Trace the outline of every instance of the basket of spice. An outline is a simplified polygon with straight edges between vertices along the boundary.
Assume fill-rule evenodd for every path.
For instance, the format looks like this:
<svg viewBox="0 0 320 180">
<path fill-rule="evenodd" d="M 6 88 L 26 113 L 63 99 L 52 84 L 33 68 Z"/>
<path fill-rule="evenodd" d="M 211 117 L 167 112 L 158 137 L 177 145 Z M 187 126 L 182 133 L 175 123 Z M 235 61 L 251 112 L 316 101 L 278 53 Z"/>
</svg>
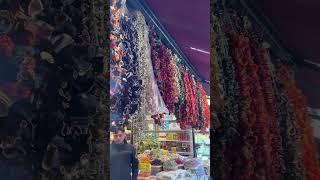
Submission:
<svg viewBox="0 0 320 180">
<path fill-rule="evenodd" d="M 175 160 L 169 159 L 171 160 L 164 161 L 163 166 L 163 170 L 166 171 L 174 171 L 178 169 L 177 162 L 176 164 Z"/>
<path fill-rule="evenodd" d="M 162 171 L 163 163 L 162 161 L 158 159 L 154 159 L 151 163 L 151 175 L 155 175 L 160 172 Z"/>
</svg>

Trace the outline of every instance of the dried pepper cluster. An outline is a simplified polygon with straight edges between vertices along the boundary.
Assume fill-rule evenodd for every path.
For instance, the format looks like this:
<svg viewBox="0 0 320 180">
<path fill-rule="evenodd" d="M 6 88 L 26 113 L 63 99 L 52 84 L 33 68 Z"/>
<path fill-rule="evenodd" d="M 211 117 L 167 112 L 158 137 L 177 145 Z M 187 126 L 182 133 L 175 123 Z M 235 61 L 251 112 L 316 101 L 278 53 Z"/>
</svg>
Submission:
<svg viewBox="0 0 320 180">
<path fill-rule="evenodd" d="M 214 26 L 212 30 L 214 37 L 212 39 L 215 50 L 213 55 L 214 64 L 219 67 L 214 72 L 218 84 L 216 89 L 217 99 L 215 105 L 220 125 L 215 128 L 213 146 L 214 171 L 213 175 L 215 179 L 313 179 L 319 179 L 319 163 L 317 162 L 315 145 L 306 104 L 302 94 L 296 87 L 284 65 L 278 65 L 274 68 L 268 45 L 261 39 L 257 35 L 248 23 L 247 18 L 239 15 L 234 11 L 220 7 L 220 12 L 213 12 L 212 17 Z M 218 1 L 214 6 L 220 6 Z"/>
<path fill-rule="evenodd" d="M 209 106 L 207 101 L 206 94 L 202 86 L 193 76 L 182 63 L 180 59 L 168 48 L 163 44 L 158 36 L 156 31 L 152 28 L 150 35 L 149 34 L 151 45 L 151 56 L 154 68 L 155 74 L 160 91 L 165 103 L 169 110 L 169 112 L 176 115 L 178 119 L 176 120 L 180 123 L 180 127 L 184 129 L 192 127 L 204 130 L 209 127 L 210 123 L 210 113 Z"/>
<path fill-rule="evenodd" d="M 314 140 L 313 130 L 311 126 L 311 120 L 308 114 L 305 98 L 303 97 L 302 93 L 295 85 L 293 81 L 290 77 L 290 75 L 286 67 L 281 64 L 278 68 L 279 74 L 280 72 L 280 77 L 287 91 L 287 95 L 289 99 L 289 102 L 293 111 L 293 115 L 297 123 L 297 130 L 300 141 L 299 147 L 300 147 L 302 158 L 302 162 L 304 169 L 304 175 L 306 179 L 318 179 L 320 174 L 319 163 L 316 156 L 317 154 L 316 148 Z"/>
<path fill-rule="evenodd" d="M 111 17 L 112 29 L 110 37 L 111 43 L 111 48 L 110 75 L 111 79 L 110 83 L 111 87 L 110 89 L 112 105 L 111 111 L 118 116 L 114 119 L 132 119 L 136 130 L 142 132 L 144 124 L 143 120 L 146 115 L 154 117 L 159 117 L 164 113 L 175 114 L 182 128 L 188 128 L 192 127 L 204 130 L 209 127 L 210 121 L 209 111 L 209 106 L 206 99 L 206 95 L 201 83 L 197 82 L 174 53 L 162 43 L 156 32 L 148 27 L 142 14 L 138 11 L 132 12 L 128 12 L 124 4 L 114 2 L 111 8 Z M 143 135 L 142 134 L 134 135 L 138 138 Z"/>
</svg>

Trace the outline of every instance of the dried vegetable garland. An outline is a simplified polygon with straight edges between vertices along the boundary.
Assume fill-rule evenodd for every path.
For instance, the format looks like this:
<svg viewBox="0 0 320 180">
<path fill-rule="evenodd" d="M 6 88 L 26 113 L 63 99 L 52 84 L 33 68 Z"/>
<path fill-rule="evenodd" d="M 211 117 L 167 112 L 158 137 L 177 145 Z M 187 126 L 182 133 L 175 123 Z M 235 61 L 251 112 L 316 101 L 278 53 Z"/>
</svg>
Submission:
<svg viewBox="0 0 320 180">
<path fill-rule="evenodd" d="M 117 110 L 120 117 L 123 113 L 123 109 L 117 109 L 119 107 L 121 107 L 122 103 L 122 99 L 123 81 L 122 77 L 123 78 L 126 71 L 123 67 L 124 66 L 123 57 L 125 52 L 122 46 L 124 39 L 123 35 L 123 31 L 121 27 L 121 9 L 125 8 L 121 6 L 120 7 L 115 4 L 114 4 L 110 7 L 111 13 L 111 23 L 112 27 L 110 36 L 110 40 L 111 44 L 110 47 L 111 51 L 110 72 L 110 84 L 111 106 L 111 111 L 115 111 L 116 108 Z"/>
<path fill-rule="evenodd" d="M 243 169 L 236 167 L 234 168 L 230 178 L 235 177 L 239 177 L 239 179 L 250 179 L 254 177 L 255 173 L 255 158 L 260 158 L 253 155 L 260 151 L 255 151 L 255 147 L 258 140 L 254 127 L 257 122 L 257 118 L 255 113 L 253 109 L 254 101 L 251 94 L 254 90 L 252 86 L 253 80 L 251 75 L 253 75 L 252 58 L 248 38 L 242 35 L 240 35 L 234 32 L 230 32 L 232 50 L 231 50 L 236 69 L 237 76 L 240 88 L 240 95 L 242 96 L 243 100 L 240 106 L 240 111 L 239 115 L 240 119 L 240 125 L 239 130 L 242 138 L 241 151 L 239 162 L 239 164 L 249 164 Z"/>
<path fill-rule="evenodd" d="M 255 35 L 249 34 L 248 33 L 251 50 L 252 57 L 251 66 L 251 75 L 252 79 L 253 91 L 252 99 L 256 99 L 252 105 L 253 112 L 255 113 L 257 118 L 256 122 L 254 126 L 255 134 L 258 139 L 257 143 L 257 147 L 255 151 L 257 152 L 256 156 L 257 166 L 259 169 L 263 168 L 266 174 L 261 174 L 260 177 L 265 177 L 268 179 L 274 179 L 280 177 L 276 173 L 276 171 L 273 166 L 271 166 L 272 159 L 271 156 L 275 157 L 279 154 L 271 154 L 271 149 L 270 128 L 269 130 L 270 124 L 269 115 L 265 103 L 265 98 L 261 84 L 260 79 L 261 81 L 261 76 L 258 75 L 259 69 L 257 64 L 255 64 L 255 61 L 263 61 L 258 54 L 257 48 L 259 48 L 260 43 Z M 259 172 L 262 170 L 255 169 Z M 268 161 L 263 160 L 268 158 Z"/>
<path fill-rule="evenodd" d="M 173 97 L 175 97 L 174 104 L 178 103 L 180 94 L 179 77 L 178 78 L 179 74 L 178 74 L 179 72 L 177 64 L 178 62 L 178 58 L 171 50 L 170 55 L 171 53 L 170 58 L 170 62 L 169 66 L 171 67 L 172 71 L 173 72 L 170 72 L 171 77 L 172 75 L 172 83 L 175 88 L 173 92 Z"/>
<path fill-rule="evenodd" d="M 235 162 L 234 159 L 239 155 L 234 153 L 232 149 L 238 148 L 237 144 L 241 141 L 238 130 L 239 119 L 238 116 L 238 105 L 239 101 L 238 82 L 236 81 L 236 77 L 234 65 L 231 58 L 229 54 L 229 47 L 228 40 L 224 31 L 223 26 L 217 18 L 219 18 L 219 14 L 216 16 L 212 15 L 212 17 L 214 24 L 213 28 L 211 32 L 213 35 L 210 37 L 214 37 L 214 47 L 216 50 L 216 54 L 213 54 L 215 58 L 214 59 L 218 65 L 217 74 L 217 80 L 218 82 L 217 87 L 219 91 L 215 93 L 220 96 L 217 97 L 219 101 L 217 101 L 216 111 L 218 116 L 219 121 L 221 124 L 215 128 L 214 134 L 213 149 L 214 152 L 213 157 L 213 167 L 214 171 L 213 175 L 215 179 L 220 179 L 227 178 L 226 175 L 230 174 L 230 172 L 234 167 L 233 163 Z"/>
<path fill-rule="evenodd" d="M 2 36 L 15 37 L 11 38 L 2 38 L 1 64 L 9 59 L 17 68 L 17 84 L 16 88 L 18 97 L 14 101 L 10 108 L 10 112 L 4 124 L 12 132 L 1 131 L 6 141 L 2 141 L 1 152 L 1 163 L 6 162 L 10 169 L 0 176 L 5 179 L 101 179 L 104 175 L 103 161 L 105 156 L 105 150 L 102 145 L 104 141 L 103 131 L 105 123 L 106 91 L 105 79 L 103 72 L 103 67 L 108 54 L 101 50 L 106 48 L 106 43 L 97 38 L 106 35 L 99 32 L 106 24 L 106 2 L 98 0 L 92 1 L 85 0 L 65 2 L 58 0 L 32 0 L 27 2 L 23 1 L 0 1 L 1 8 L 8 9 L 0 11 L 2 23 L 9 23 Z M 83 113 L 75 110 L 75 109 L 84 109 Z"/>
<path fill-rule="evenodd" d="M 213 166 L 214 170 L 213 175 L 215 179 L 318 179 L 319 165 L 316 159 L 316 153 L 312 131 L 305 102 L 300 91 L 296 88 L 287 71 L 283 66 L 274 70 L 271 62 L 271 58 L 265 43 L 261 42 L 253 32 L 249 33 L 246 29 L 248 25 L 244 17 L 240 17 L 235 13 L 230 16 L 226 13 L 226 9 L 220 7 L 221 12 L 215 12 L 215 16 L 212 17 L 214 24 L 212 32 L 214 36 L 213 40 L 215 50 L 213 56 L 219 68 L 215 73 L 218 81 L 217 98 L 221 98 L 220 103 L 216 103 L 218 118 L 222 125 L 215 128 L 213 145 L 214 151 L 213 158 L 214 162 Z M 238 153 L 234 153 L 234 149 L 240 149 Z M 225 30 L 230 41 L 224 35 Z M 228 55 L 229 51 L 232 55 L 232 60 Z M 234 70 L 226 69 L 235 66 Z M 236 115 L 239 107 L 239 116 Z M 236 78 L 237 82 L 231 81 Z M 244 21 L 244 25 L 239 24 Z"/>
<path fill-rule="evenodd" d="M 181 116 L 179 120 L 177 121 L 180 123 L 180 127 L 183 129 L 185 129 L 191 126 L 191 116 L 189 116 L 189 114 L 192 108 L 191 106 L 190 99 L 190 95 L 188 94 L 191 94 L 190 87 L 190 85 L 188 75 L 186 71 L 182 71 L 182 78 L 184 86 L 185 93 L 185 97 L 180 108 Z"/>
<path fill-rule="evenodd" d="M 144 17 L 140 11 L 134 12 L 133 25 L 136 30 L 137 34 L 137 50 L 138 70 L 139 68 L 138 74 L 141 79 L 142 84 L 141 91 L 141 95 L 139 101 L 139 106 L 138 115 L 134 122 L 135 127 L 134 131 L 137 135 L 134 135 L 134 142 L 139 142 L 143 136 L 143 131 L 146 125 L 144 122 L 145 116 L 150 115 L 150 116 L 155 115 L 164 114 L 169 112 L 163 100 L 154 76 L 153 67 L 151 59 L 151 48 L 149 42 L 149 29 L 147 25 Z"/>
<path fill-rule="evenodd" d="M 124 80 L 122 94 L 123 94 L 121 104 L 117 107 L 117 111 L 123 112 L 122 117 L 129 119 L 137 113 L 138 109 L 140 96 L 141 86 L 141 80 L 138 74 L 138 65 L 137 56 L 136 51 L 137 53 L 136 40 L 136 31 L 133 25 L 132 20 L 128 14 L 127 16 L 123 17 L 121 22 L 122 26 L 124 40 L 123 47 L 125 53 L 122 59 L 124 63 L 123 67 L 126 71 L 122 79 Z"/>
<path fill-rule="evenodd" d="M 302 158 L 300 152 L 299 146 L 300 142 L 298 134 L 299 135 L 297 122 L 293 116 L 293 112 L 292 108 L 289 103 L 289 99 L 287 95 L 287 91 L 285 88 L 279 71 L 278 71 L 270 64 L 272 77 L 274 89 L 274 93 L 276 98 L 276 106 L 278 110 L 278 117 L 280 133 L 282 138 L 282 145 L 283 151 L 282 155 L 283 161 L 283 169 L 280 170 L 281 174 L 281 178 L 286 179 L 303 179 L 304 175 L 302 162 Z"/>
<path fill-rule="evenodd" d="M 138 111 L 146 115 L 152 115 L 159 114 L 168 113 L 168 109 L 164 103 L 160 93 L 154 76 L 153 67 L 151 59 L 151 52 L 149 41 L 149 29 L 143 16 L 141 12 L 137 11 L 134 17 L 134 26 L 137 32 L 137 58 L 138 62 L 139 76 L 142 81 L 142 86 L 140 102 L 141 109 Z"/>
<path fill-rule="evenodd" d="M 176 103 L 178 97 L 177 94 L 178 84 L 177 86 L 177 81 L 176 70 L 173 64 L 175 63 L 173 58 L 172 55 L 171 51 L 162 44 L 161 45 L 152 47 L 152 59 L 154 66 L 155 73 L 157 78 L 157 82 L 159 86 L 160 91 L 164 101 L 168 108 L 169 112 L 174 114 L 175 112 L 175 101 Z"/>
<path fill-rule="evenodd" d="M 269 54 L 267 47 L 264 47 L 265 44 L 263 44 L 257 41 L 256 36 L 251 38 L 252 49 L 254 53 L 256 58 L 254 60 L 258 67 L 258 71 L 260 84 L 263 92 L 267 115 L 269 120 L 269 126 L 265 127 L 269 132 L 269 137 L 268 141 L 270 141 L 270 162 L 269 167 L 270 169 L 268 173 L 269 177 L 276 179 L 280 179 L 280 173 L 282 161 L 281 157 L 282 149 L 281 145 L 282 141 L 280 134 L 279 125 L 277 118 L 278 114 L 276 110 L 276 106 L 274 105 L 275 99 L 275 95 L 274 95 L 270 69 L 268 63 L 271 62 Z"/>
<path fill-rule="evenodd" d="M 209 126 L 210 120 L 207 100 L 203 101 L 201 97 L 199 88 L 203 89 L 202 85 L 196 81 L 189 71 L 186 71 L 186 69 L 182 63 L 175 54 L 163 44 L 157 35 L 157 32 L 151 28 L 150 38 L 151 46 L 152 61 L 154 66 L 155 74 L 160 91 L 163 98 L 170 112 L 176 115 L 177 119 L 182 129 L 191 127 L 198 128 L 203 130 Z M 203 96 L 204 91 L 202 91 Z"/>
<path fill-rule="evenodd" d="M 189 73 L 188 75 L 190 84 L 191 92 L 190 96 L 191 102 L 191 107 L 192 107 L 190 115 L 191 115 L 191 126 L 195 128 L 197 127 L 198 115 L 197 97 L 196 91 L 196 87 L 195 83 L 194 76 Z"/>
<path fill-rule="evenodd" d="M 179 94 L 177 103 L 175 105 L 175 116 L 177 117 L 177 121 L 180 122 L 182 116 L 181 112 L 181 108 L 185 100 L 185 91 L 183 77 L 183 67 L 182 63 L 177 63 L 181 61 L 176 56 L 177 64 L 176 62 L 177 68 L 177 70 L 178 74 L 177 73 L 178 80 Z"/>
<path fill-rule="evenodd" d="M 313 130 L 311 126 L 311 120 L 309 116 L 305 100 L 300 90 L 297 89 L 293 81 L 290 77 L 288 70 L 283 66 L 278 66 L 278 70 L 281 76 L 280 78 L 284 84 L 285 89 L 286 87 L 288 97 L 294 113 L 293 113 L 298 125 L 298 131 L 300 134 L 299 138 L 301 143 L 300 146 L 301 146 L 302 162 L 303 163 L 305 179 L 310 180 L 316 179 L 320 177 L 320 168 L 319 163 L 316 157 L 317 153 L 314 140 Z"/>
<path fill-rule="evenodd" d="M 206 129 L 205 128 L 204 110 L 202 104 L 202 99 L 201 95 L 200 90 L 197 85 L 198 85 L 198 82 L 195 86 L 196 88 L 196 92 L 197 108 L 198 108 L 197 115 L 197 128 L 198 128 L 204 132 L 205 132 Z M 201 127 L 203 128 L 200 128 Z"/>
<path fill-rule="evenodd" d="M 201 114 L 200 116 L 204 118 L 204 123 L 205 123 L 204 125 L 200 125 L 199 127 L 206 128 L 210 127 L 210 110 L 208 105 L 207 100 L 206 94 L 201 84 L 198 81 L 197 85 L 200 95 L 199 99 L 200 103 L 199 107 L 202 109 Z"/>
<path fill-rule="evenodd" d="M 189 128 L 195 125 L 194 123 L 196 122 L 197 118 L 197 113 L 195 110 L 196 103 L 195 98 L 193 92 L 193 83 L 191 77 L 187 71 L 185 70 L 183 73 L 183 77 L 185 93 L 185 102 L 184 100 L 183 105 L 181 108 L 181 113 L 180 126 L 182 129 Z"/>
<path fill-rule="evenodd" d="M 169 107 L 169 112 L 174 113 L 179 122 L 181 114 L 180 109 L 181 104 L 184 100 L 184 87 L 183 83 L 180 69 L 182 68 L 180 63 L 179 65 L 180 60 L 178 59 L 177 55 L 173 54 L 170 49 L 166 48 L 166 47 L 161 41 L 154 27 L 151 26 L 149 36 L 151 48 L 151 57 L 158 86 L 161 94 L 164 99 L 165 103 L 169 106 L 171 106 L 171 111 Z M 170 74 L 170 78 L 166 77 L 169 72 Z M 167 86 L 169 88 L 163 88 Z"/>
<path fill-rule="evenodd" d="M 128 15 L 128 12 L 124 18 L 122 12 L 126 12 L 126 7 L 112 7 L 113 19 L 112 21 L 114 29 L 110 37 L 112 41 L 111 49 L 113 54 L 110 68 L 111 82 L 111 92 L 114 110 L 124 119 L 128 118 L 134 121 L 135 131 L 141 133 L 133 135 L 139 139 L 133 141 L 138 142 L 144 126 L 143 120 L 145 119 L 145 115 L 160 115 L 164 113 L 172 113 L 176 115 L 183 128 L 187 128 L 191 127 L 203 129 L 209 126 L 210 118 L 208 118 L 208 106 L 207 101 L 203 99 L 204 93 L 202 85 L 197 83 L 195 79 L 189 73 L 183 74 L 185 68 L 177 57 L 172 51 L 162 44 L 158 38 L 153 38 L 155 34 L 145 24 L 144 16 L 138 11 Z M 151 56 L 152 64 L 149 63 L 150 57 L 150 44 L 151 46 Z M 186 86 L 189 94 L 185 98 L 186 92 Z M 153 73 L 157 81 L 153 80 Z M 150 38 L 149 42 L 146 37 Z M 202 88 L 201 93 L 199 88 Z M 131 77 L 132 81 L 128 78 Z M 168 107 L 169 111 L 165 108 Z M 159 87 L 160 93 L 158 92 Z"/>
</svg>

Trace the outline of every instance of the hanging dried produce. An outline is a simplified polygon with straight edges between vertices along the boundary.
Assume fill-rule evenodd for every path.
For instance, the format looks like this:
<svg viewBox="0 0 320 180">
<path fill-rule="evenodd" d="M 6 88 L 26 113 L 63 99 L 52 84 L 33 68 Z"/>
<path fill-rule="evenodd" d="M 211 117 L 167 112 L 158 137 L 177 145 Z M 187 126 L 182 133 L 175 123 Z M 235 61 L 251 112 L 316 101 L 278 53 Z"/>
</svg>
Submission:
<svg viewBox="0 0 320 180">
<path fill-rule="evenodd" d="M 198 109 L 197 96 L 196 87 L 197 89 L 196 83 L 194 77 L 194 76 L 189 73 L 189 79 L 191 90 L 190 99 L 191 97 L 191 105 L 192 107 L 190 115 L 191 115 L 191 125 L 194 129 L 195 128 L 198 126 Z"/>
<path fill-rule="evenodd" d="M 252 25 L 246 17 L 240 17 L 235 10 L 227 8 L 220 0 L 213 5 L 220 11 L 216 11 L 212 19 L 214 25 L 211 31 L 214 50 L 212 54 L 214 65 L 220 67 L 212 74 L 219 85 L 215 89 L 217 102 L 213 104 L 215 106 L 220 124 L 215 128 L 213 146 L 214 151 L 213 158 L 213 173 L 214 179 L 314 179 L 318 179 L 319 173 L 319 163 L 316 157 L 316 150 L 306 104 L 301 92 L 295 86 L 287 70 L 282 65 L 276 69 L 273 68 L 270 55 L 267 48 L 252 30 Z M 224 32 L 226 32 L 229 39 L 225 37 Z M 231 52 L 232 58 L 227 56 Z M 239 149 L 235 154 L 235 149 Z"/>
<path fill-rule="evenodd" d="M 151 53 L 150 55 L 151 48 L 149 42 L 149 29 L 143 16 L 141 12 L 136 12 L 134 22 L 134 26 L 136 30 L 137 34 L 137 55 L 139 74 L 138 74 L 141 79 L 142 83 L 142 88 L 141 92 L 140 105 L 142 109 L 139 110 L 139 113 L 146 115 L 152 115 L 159 114 L 168 113 L 168 110 L 161 95 L 157 84 L 154 75 L 153 67 L 151 59 Z"/>
<path fill-rule="evenodd" d="M 157 82 L 159 86 L 159 89 L 164 101 L 168 108 L 170 114 L 171 113 L 175 113 L 175 102 L 177 102 L 178 98 L 177 94 L 179 93 L 177 90 L 178 86 L 177 73 L 177 69 L 175 68 L 175 64 L 173 56 L 171 51 L 162 44 L 161 44 L 157 46 L 152 46 L 152 60 L 154 65 L 155 73 L 157 78 Z"/>
<path fill-rule="evenodd" d="M 239 83 L 240 93 L 242 100 L 240 103 L 240 110 L 239 115 L 240 119 L 239 130 L 241 138 L 237 147 L 241 147 L 240 154 L 235 157 L 237 162 L 238 166 L 233 167 L 230 174 L 225 175 L 230 177 L 226 179 L 234 177 L 239 177 L 239 179 L 248 179 L 252 178 L 255 172 L 254 171 L 255 166 L 254 153 L 253 145 L 256 143 L 255 139 L 253 129 L 253 125 L 255 122 L 255 117 L 250 108 L 252 101 L 250 92 L 252 91 L 250 84 L 250 77 L 247 73 L 248 69 L 249 58 L 251 58 L 251 56 L 248 45 L 248 41 L 245 37 L 241 36 L 234 32 L 230 32 L 229 35 L 231 38 L 232 46 L 231 50 L 234 62 L 237 75 L 237 79 Z M 240 166 L 244 164 L 248 164 L 245 169 L 241 169 Z"/>
<path fill-rule="evenodd" d="M 115 6 L 111 6 L 111 20 L 112 28 L 111 33 L 109 38 L 111 43 L 110 44 L 112 61 L 111 59 L 110 64 L 110 93 L 112 98 L 110 99 L 114 99 L 112 103 L 114 106 L 118 105 L 120 104 L 116 101 L 119 101 L 120 97 L 119 98 L 122 89 L 123 87 L 122 85 L 123 81 L 122 77 L 123 75 L 126 71 L 123 67 L 124 63 L 122 60 L 124 53 L 122 45 L 123 37 L 123 33 L 121 27 L 120 20 L 121 22 L 120 9 L 122 7 Z"/>
<path fill-rule="evenodd" d="M 198 81 L 197 86 L 200 92 L 200 97 L 201 105 L 203 113 L 202 115 L 204 119 L 205 123 L 204 121 L 204 126 L 200 128 L 209 128 L 210 126 L 210 111 L 206 96 L 207 96 L 201 84 Z"/>
<path fill-rule="evenodd" d="M 146 125 L 144 122 L 145 117 L 149 115 L 149 116 L 166 113 L 170 113 L 169 112 L 159 91 L 159 89 L 156 81 L 154 75 L 153 67 L 151 59 L 151 53 L 150 55 L 151 48 L 149 42 L 149 29 L 147 25 L 144 17 L 141 12 L 134 12 L 133 23 L 134 27 L 137 33 L 137 49 L 138 71 L 138 75 L 141 79 L 142 87 L 141 87 L 138 113 L 134 120 L 135 127 L 134 129 L 135 133 L 134 142 L 139 142 L 143 136 L 143 131 Z"/>
<path fill-rule="evenodd" d="M 280 125 L 280 132 L 282 140 L 282 144 L 283 152 L 282 151 L 283 166 L 280 170 L 282 180 L 283 179 L 303 179 L 304 173 L 302 162 L 302 158 L 299 151 L 300 151 L 299 146 L 300 142 L 298 132 L 298 125 L 293 115 L 293 110 L 289 103 L 289 99 L 287 95 L 287 91 L 285 88 L 284 83 L 281 79 L 280 72 L 276 69 L 270 64 L 269 66 L 271 70 L 272 81 L 274 88 L 274 92 L 276 99 L 275 103 L 278 110 L 278 114 L 277 119 Z"/>
<path fill-rule="evenodd" d="M 197 111 L 195 111 L 196 102 L 195 99 L 193 92 L 193 83 L 191 78 L 190 75 L 187 70 L 184 70 L 183 73 L 183 77 L 185 93 L 185 100 L 182 105 L 180 110 L 181 112 L 180 127 L 183 129 L 192 127 L 197 120 Z"/>
<path fill-rule="evenodd" d="M 172 79 L 172 84 L 174 88 L 173 95 L 175 99 L 174 102 L 175 104 L 178 103 L 180 94 L 179 76 L 179 71 L 177 63 L 179 62 L 178 56 L 171 52 L 170 64 L 169 65 L 172 71 L 169 73 L 171 73 L 170 75 Z"/>
<path fill-rule="evenodd" d="M 214 24 L 212 31 L 214 39 L 214 43 L 212 43 L 217 53 L 215 57 L 216 64 L 218 65 L 218 69 L 216 69 L 217 77 L 218 84 L 216 85 L 219 92 L 216 92 L 218 101 L 216 103 L 216 110 L 220 125 L 216 127 L 213 135 L 214 139 L 212 146 L 215 153 L 213 155 L 213 173 L 214 179 L 223 179 L 230 175 L 231 170 L 235 167 L 233 164 L 238 156 L 239 155 L 234 153 L 233 149 L 237 149 L 240 142 L 241 142 L 241 138 L 239 135 L 238 129 L 240 117 L 238 117 L 239 105 L 242 101 L 239 97 L 239 93 L 238 82 L 236 78 L 235 68 L 232 59 L 229 54 L 230 48 L 228 43 L 228 39 L 224 31 L 221 20 L 219 16 L 212 16 Z"/>
<path fill-rule="evenodd" d="M 206 128 L 205 127 L 205 122 L 204 111 L 202 101 L 202 99 L 199 87 L 198 88 L 199 82 L 196 82 L 195 88 L 196 90 L 196 98 L 198 110 L 197 113 L 197 125 L 196 129 L 200 129 L 203 132 L 205 132 Z"/>
<path fill-rule="evenodd" d="M 153 64 L 155 75 L 160 91 L 162 95 L 165 100 L 166 104 L 170 104 L 171 108 L 171 114 L 173 111 L 177 118 L 178 123 L 181 118 L 181 114 L 180 110 L 182 105 L 184 101 L 184 96 L 185 92 L 182 77 L 182 64 L 181 60 L 162 43 L 154 27 L 151 27 L 149 36 L 151 47 L 151 56 Z M 170 78 L 167 77 L 168 73 L 170 73 Z M 165 97 L 169 94 L 173 94 L 171 96 Z M 165 86 L 170 88 L 164 88 Z M 170 53 L 170 58 L 168 57 Z M 163 81 L 166 80 L 166 82 Z"/>
<path fill-rule="evenodd" d="M 305 99 L 301 92 L 295 85 L 289 74 L 288 70 L 282 65 L 277 67 L 282 81 L 287 92 L 288 98 L 293 111 L 293 115 L 297 124 L 297 131 L 299 134 L 298 136 L 300 140 L 299 149 L 301 152 L 305 179 L 309 180 L 318 179 L 320 176 L 320 169 L 319 162 L 316 156 L 317 152 L 314 140 L 313 130 L 311 125 L 311 121 L 306 104 Z"/>
<path fill-rule="evenodd" d="M 268 175 L 272 179 L 280 179 L 280 171 L 282 168 L 283 160 L 281 159 L 282 149 L 281 145 L 282 141 L 280 134 L 280 128 L 279 123 L 277 119 L 277 112 L 275 104 L 275 95 L 274 95 L 272 81 L 271 76 L 271 72 L 268 64 L 272 62 L 271 61 L 267 47 L 263 43 L 258 41 L 256 36 L 251 36 L 251 43 L 252 51 L 255 56 L 254 61 L 258 66 L 258 71 L 259 79 L 264 98 L 266 110 L 266 114 L 268 117 L 269 126 L 264 127 L 269 131 L 269 138 L 266 140 L 270 141 L 270 160 Z"/>
<path fill-rule="evenodd" d="M 120 106 L 117 106 L 117 111 L 122 112 L 121 116 L 126 119 L 130 119 L 138 110 L 139 102 L 140 98 L 141 84 L 141 80 L 138 74 L 137 47 L 136 31 L 133 25 L 132 18 L 130 18 L 130 15 L 125 15 L 127 16 L 123 17 L 121 22 L 123 33 L 124 40 L 122 44 L 123 51 L 125 52 L 122 58 L 124 63 L 123 68 L 127 70 L 123 77 L 123 88 L 121 92 L 122 96 L 121 98 L 121 102 Z"/>
</svg>

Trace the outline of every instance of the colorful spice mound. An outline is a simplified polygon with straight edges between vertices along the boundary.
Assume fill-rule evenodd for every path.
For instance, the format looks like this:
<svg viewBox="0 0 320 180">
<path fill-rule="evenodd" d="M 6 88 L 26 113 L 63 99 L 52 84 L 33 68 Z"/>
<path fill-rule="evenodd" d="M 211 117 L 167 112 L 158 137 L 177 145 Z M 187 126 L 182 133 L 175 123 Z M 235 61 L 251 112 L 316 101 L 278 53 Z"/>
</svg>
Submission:
<svg viewBox="0 0 320 180">
<path fill-rule="evenodd" d="M 166 160 L 168 161 L 164 161 L 163 166 L 164 169 L 167 170 L 173 170 L 177 169 L 177 162 L 176 164 L 175 160 Z"/>
</svg>

